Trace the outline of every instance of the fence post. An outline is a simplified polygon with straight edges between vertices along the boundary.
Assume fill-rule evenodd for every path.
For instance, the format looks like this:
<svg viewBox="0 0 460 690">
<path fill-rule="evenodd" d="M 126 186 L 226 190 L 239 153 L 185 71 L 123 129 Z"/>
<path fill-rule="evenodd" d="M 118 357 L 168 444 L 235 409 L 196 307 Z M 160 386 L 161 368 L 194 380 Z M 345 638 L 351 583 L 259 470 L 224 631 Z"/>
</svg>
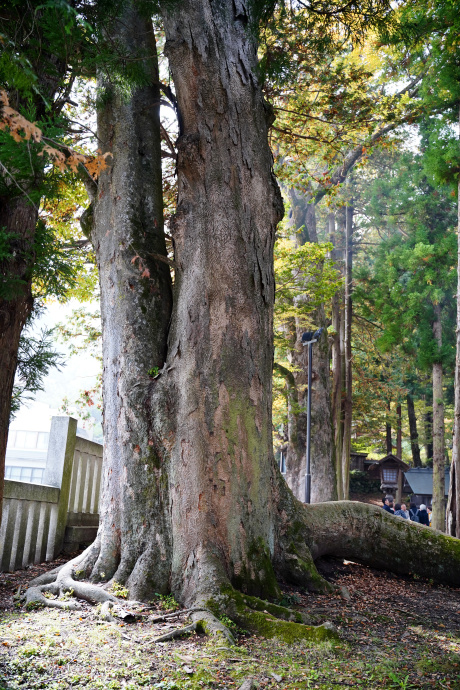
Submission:
<svg viewBox="0 0 460 690">
<path fill-rule="evenodd" d="M 49 538 L 46 551 L 46 560 L 52 560 L 62 551 L 66 526 L 70 487 L 73 461 L 76 441 L 77 420 L 63 416 L 61 417 L 52 417 L 46 467 L 42 480 L 43 484 L 60 488 L 58 504 L 53 506 L 50 518 Z"/>
</svg>

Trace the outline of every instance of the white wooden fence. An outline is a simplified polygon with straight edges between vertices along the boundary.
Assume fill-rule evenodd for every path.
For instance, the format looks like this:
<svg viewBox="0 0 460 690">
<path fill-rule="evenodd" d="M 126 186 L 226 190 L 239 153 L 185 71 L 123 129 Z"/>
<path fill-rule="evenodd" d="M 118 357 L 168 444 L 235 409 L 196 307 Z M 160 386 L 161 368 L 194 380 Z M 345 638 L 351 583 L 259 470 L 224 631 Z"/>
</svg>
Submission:
<svg viewBox="0 0 460 690">
<path fill-rule="evenodd" d="M 102 445 L 76 436 L 77 421 L 69 417 L 53 417 L 50 434 L 46 467 L 41 485 L 6 479 L 0 531 L 0 571 L 13 571 L 33 563 L 53 560 L 61 551 L 70 552 L 79 546 L 91 542 L 95 536 L 99 520 L 98 512 L 102 465 Z"/>
</svg>

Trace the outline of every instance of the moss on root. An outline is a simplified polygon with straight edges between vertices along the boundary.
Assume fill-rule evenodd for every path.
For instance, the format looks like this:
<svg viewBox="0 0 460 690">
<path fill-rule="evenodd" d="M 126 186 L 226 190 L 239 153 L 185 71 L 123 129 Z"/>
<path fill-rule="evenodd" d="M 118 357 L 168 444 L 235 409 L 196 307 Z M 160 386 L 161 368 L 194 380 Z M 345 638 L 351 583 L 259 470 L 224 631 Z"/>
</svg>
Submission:
<svg viewBox="0 0 460 690">
<path fill-rule="evenodd" d="M 280 620 L 266 613 L 255 611 L 249 611 L 247 608 L 243 615 L 239 614 L 237 621 L 239 625 L 266 638 L 277 638 L 287 643 L 294 643 L 302 640 L 316 642 L 328 640 L 339 640 L 339 636 L 332 626 L 325 624 L 318 626 L 308 626 L 296 622 Z"/>
<path fill-rule="evenodd" d="M 222 589 L 222 598 L 220 606 L 216 601 L 207 602 L 207 607 L 215 613 L 224 611 L 240 627 L 267 638 L 278 638 L 288 643 L 292 643 L 300 640 L 319 641 L 339 639 L 337 632 L 327 624 L 316 626 L 303 625 L 301 614 L 288 608 L 267 602 L 259 598 L 243 594 L 232 588 L 226 587 Z"/>
<path fill-rule="evenodd" d="M 290 568 L 291 574 L 290 580 L 296 584 L 304 587 L 309 591 L 324 593 L 330 593 L 334 590 L 334 586 L 328 582 L 320 575 L 310 554 L 305 554 L 304 544 L 300 553 L 295 543 L 291 542 L 285 556 Z"/>
</svg>

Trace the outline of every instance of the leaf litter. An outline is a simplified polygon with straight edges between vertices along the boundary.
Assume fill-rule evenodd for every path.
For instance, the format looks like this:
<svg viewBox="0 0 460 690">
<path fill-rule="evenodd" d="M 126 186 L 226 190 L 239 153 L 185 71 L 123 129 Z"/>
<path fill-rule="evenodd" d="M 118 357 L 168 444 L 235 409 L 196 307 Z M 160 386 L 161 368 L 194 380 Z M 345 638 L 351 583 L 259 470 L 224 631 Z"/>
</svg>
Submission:
<svg viewBox="0 0 460 690">
<path fill-rule="evenodd" d="M 47 608 L 27 611 L 19 607 L 18 588 L 25 589 L 29 580 L 66 561 L 60 561 L 0 575 L 0 690 L 18 690 L 80 688 L 88 690 L 135 690 L 142 688 L 169 690 L 191 690 L 250 687 L 255 689 L 274 688 L 282 690 L 353 688 L 419 690 L 439 689 L 460 690 L 460 590 L 436 585 L 429 581 L 394 575 L 354 563 L 333 559 L 322 559 L 318 564 L 321 574 L 338 586 L 334 594 L 318 595 L 285 585 L 280 603 L 301 611 L 312 625 L 330 620 L 339 631 L 341 643 L 326 642 L 314 644 L 305 641 L 289 644 L 276 640 L 268 640 L 240 631 L 236 646 L 222 646 L 222 642 L 193 632 L 187 637 L 166 642 L 156 642 L 159 636 L 187 624 L 187 614 L 180 612 L 168 619 L 163 601 L 156 600 L 148 607 L 137 606 L 134 623 L 106 622 L 100 619 L 95 608 L 82 601 L 81 611 L 65 611 Z"/>
</svg>

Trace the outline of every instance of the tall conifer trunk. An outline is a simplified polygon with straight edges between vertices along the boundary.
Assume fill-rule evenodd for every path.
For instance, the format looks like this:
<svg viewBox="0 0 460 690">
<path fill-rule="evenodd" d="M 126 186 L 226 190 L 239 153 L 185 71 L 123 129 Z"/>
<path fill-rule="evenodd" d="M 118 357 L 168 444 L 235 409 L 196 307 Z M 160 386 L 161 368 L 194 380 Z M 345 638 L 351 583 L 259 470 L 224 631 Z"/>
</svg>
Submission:
<svg viewBox="0 0 460 690">
<path fill-rule="evenodd" d="M 30 173 L 22 173 L 20 186 L 12 178 L 16 172 L 14 168 L 7 172 L 3 165 L 0 170 L 1 181 L 0 204 L 0 226 L 9 257 L 0 266 L 0 367 L 0 507 L 3 498 L 5 459 L 12 395 L 17 364 L 18 347 L 22 330 L 33 309 L 32 278 L 35 261 L 35 236 L 38 217 L 39 191 L 43 180 L 44 171 L 36 165 L 31 165 Z M 8 95 L 10 104 L 16 111 L 33 108 L 35 120 L 58 118 L 65 101 L 55 100 L 67 70 L 67 64 L 59 57 L 47 52 L 48 48 L 40 33 L 40 28 L 35 29 L 34 24 L 37 17 L 31 12 L 19 17 L 18 8 L 12 6 L 10 22 L 18 26 L 18 41 L 24 54 L 30 56 L 30 63 L 37 76 L 37 96 L 23 104 L 14 88 Z M 42 43 L 38 57 L 36 49 L 37 41 Z M 36 204 L 32 203 L 31 196 L 36 200 Z M 52 103 L 52 110 L 47 106 Z"/>
<path fill-rule="evenodd" d="M 353 208 L 350 204 L 346 209 L 346 236 L 345 259 L 345 286 L 344 335 L 344 365 L 345 391 L 343 432 L 342 455 L 342 468 L 343 490 L 344 498 L 348 498 L 349 494 L 350 455 L 351 447 L 352 417 L 352 349 L 351 342 L 352 302 L 352 285 L 353 237 Z"/>
<path fill-rule="evenodd" d="M 417 421 L 415 412 L 414 401 L 411 395 L 409 393 L 407 396 L 407 404 L 409 425 L 410 433 L 412 456 L 414 467 L 421 467 L 420 449 L 418 440 Z"/>
<path fill-rule="evenodd" d="M 450 480 L 446 520 L 447 533 L 453 536 L 460 537 L 460 177 L 458 183 L 458 221 L 457 226 L 458 246 L 457 269 L 457 309 L 456 332 L 456 353 L 454 387 L 455 394 L 454 413 L 452 458 L 450 476 Z M 460 127 L 460 110 L 459 112 L 459 129 Z"/>
<path fill-rule="evenodd" d="M 401 460 L 402 454 L 402 410 L 401 405 L 402 404 L 398 403 L 397 408 L 397 441 L 396 454 Z"/>
<path fill-rule="evenodd" d="M 443 531 L 445 530 L 445 457 L 444 434 L 444 415 L 443 392 L 443 368 L 442 363 L 438 362 L 433 364 L 433 509 L 432 526 L 436 529 Z M 442 345 L 441 309 L 439 304 L 434 305 L 435 319 L 433 326 L 433 334 L 439 349 Z"/>
<path fill-rule="evenodd" d="M 340 331 L 343 314 L 343 295 L 341 289 L 332 297 L 331 314 L 333 339 L 331 363 L 332 367 L 332 385 L 331 402 L 336 464 L 337 486 L 337 500 L 342 500 L 344 496 L 343 489 L 342 462 L 342 360 Z M 329 232 L 330 240 L 334 247 L 331 258 L 343 268 L 342 254 L 344 250 L 340 247 L 343 233 L 337 229 L 334 213 L 329 215 Z"/>
</svg>

